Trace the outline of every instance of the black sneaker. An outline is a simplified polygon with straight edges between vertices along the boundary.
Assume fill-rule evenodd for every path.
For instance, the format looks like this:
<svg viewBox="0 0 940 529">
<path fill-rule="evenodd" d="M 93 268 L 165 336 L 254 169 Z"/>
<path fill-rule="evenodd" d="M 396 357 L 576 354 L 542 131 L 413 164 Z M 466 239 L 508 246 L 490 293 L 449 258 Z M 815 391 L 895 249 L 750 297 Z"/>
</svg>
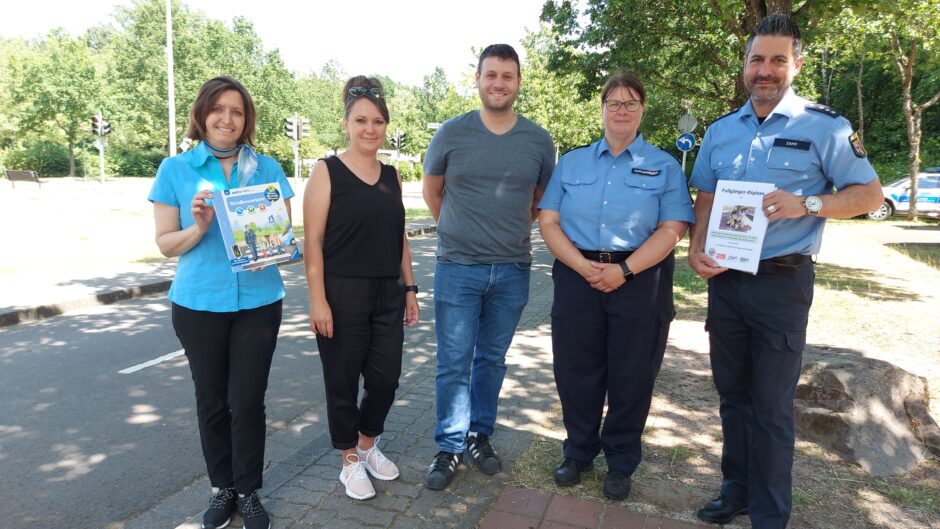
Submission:
<svg viewBox="0 0 940 529">
<path fill-rule="evenodd" d="M 461 454 L 439 451 L 429 468 L 425 481 L 427 487 L 434 490 L 443 490 L 450 484 L 456 474 L 457 468 L 461 460 Z"/>
<path fill-rule="evenodd" d="M 229 525 L 231 518 L 231 514 L 235 511 L 237 494 L 233 487 L 221 489 L 211 500 L 208 508 L 204 514 L 202 524 L 202 529 L 221 529 Z"/>
<path fill-rule="evenodd" d="M 253 491 L 252 493 L 242 498 L 238 499 L 239 510 L 244 523 L 244 529 L 271 529 L 271 524 L 270 519 L 259 499 L 257 491 Z"/>
<path fill-rule="evenodd" d="M 489 441 L 489 436 L 479 433 L 474 436 L 467 436 L 466 440 L 467 450 L 474 465 L 481 471 L 486 474 L 491 475 L 498 473 L 501 469 L 501 461 Z"/>
</svg>

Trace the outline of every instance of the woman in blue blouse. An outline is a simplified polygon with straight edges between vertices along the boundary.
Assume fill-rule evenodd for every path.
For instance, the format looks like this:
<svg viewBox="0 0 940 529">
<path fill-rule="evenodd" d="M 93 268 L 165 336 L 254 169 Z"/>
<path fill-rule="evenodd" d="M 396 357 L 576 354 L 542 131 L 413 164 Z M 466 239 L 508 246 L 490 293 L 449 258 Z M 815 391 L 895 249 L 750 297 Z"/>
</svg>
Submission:
<svg viewBox="0 0 940 529">
<path fill-rule="evenodd" d="M 642 82 L 631 74 L 618 73 L 608 79 L 601 96 L 605 136 L 598 142 L 572 150 L 560 158 L 540 205 L 540 232 L 556 259 L 553 269 L 554 291 L 552 322 L 554 370 L 567 434 L 563 461 L 553 477 L 560 486 L 579 483 L 581 473 L 592 468 L 594 458 L 603 450 L 609 470 L 602 489 L 606 496 L 619 501 L 628 497 L 632 474 L 641 460 L 640 438 L 649 410 L 654 382 L 663 358 L 669 326 L 675 314 L 672 296 L 674 262 L 673 249 L 694 219 L 686 179 L 673 156 L 645 142 L 638 129 L 644 115 L 646 95 Z M 606 418 L 602 417 L 605 400 L 609 403 Z"/>
<path fill-rule="evenodd" d="M 217 77 L 203 84 L 191 109 L 188 137 L 200 142 L 191 151 L 163 160 L 148 199 L 154 204 L 157 246 L 166 257 L 180 256 L 177 272 L 169 292 L 174 329 L 187 355 L 195 386 L 197 413 L 202 447 L 214 495 L 203 519 L 202 528 L 225 527 L 237 506 L 247 529 L 268 529 L 271 523 L 256 493 L 262 485 L 265 437 L 264 395 L 281 319 L 284 286 L 277 266 L 250 272 L 233 273 L 210 199 L 214 192 L 251 185 L 278 182 L 290 214 L 289 198 L 294 194 L 281 167 L 271 158 L 255 154 L 252 148 L 255 132 L 256 113 L 252 99 L 241 83 L 229 77 Z"/>
</svg>

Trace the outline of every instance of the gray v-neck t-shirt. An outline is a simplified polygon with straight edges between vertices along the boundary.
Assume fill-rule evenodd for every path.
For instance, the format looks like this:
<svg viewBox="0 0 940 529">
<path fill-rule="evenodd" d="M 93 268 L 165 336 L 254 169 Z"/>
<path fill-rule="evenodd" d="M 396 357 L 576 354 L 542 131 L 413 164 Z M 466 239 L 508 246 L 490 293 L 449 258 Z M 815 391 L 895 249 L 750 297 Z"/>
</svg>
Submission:
<svg viewBox="0 0 940 529">
<path fill-rule="evenodd" d="M 517 122 L 509 132 L 499 135 L 488 130 L 482 122 L 478 111 L 472 111 L 445 122 L 430 141 L 423 166 L 425 175 L 444 176 L 444 195 L 438 225 L 438 260 L 460 264 L 531 263 L 531 207 L 536 187 L 545 189 L 555 165 L 554 145 L 547 131 L 525 117 L 517 115 Z"/>
</svg>

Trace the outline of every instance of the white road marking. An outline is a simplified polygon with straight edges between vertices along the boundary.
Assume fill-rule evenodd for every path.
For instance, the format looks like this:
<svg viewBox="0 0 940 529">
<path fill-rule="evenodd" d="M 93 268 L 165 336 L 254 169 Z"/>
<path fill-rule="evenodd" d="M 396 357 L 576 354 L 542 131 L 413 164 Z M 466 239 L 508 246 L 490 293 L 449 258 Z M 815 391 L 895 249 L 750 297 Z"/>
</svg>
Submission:
<svg viewBox="0 0 940 529">
<path fill-rule="evenodd" d="M 130 374 L 151 366 L 156 365 L 165 361 L 173 359 L 183 355 L 185 351 L 181 349 L 172 353 L 167 354 L 140 364 L 121 370 L 117 373 L 124 374 Z"/>
</svg>

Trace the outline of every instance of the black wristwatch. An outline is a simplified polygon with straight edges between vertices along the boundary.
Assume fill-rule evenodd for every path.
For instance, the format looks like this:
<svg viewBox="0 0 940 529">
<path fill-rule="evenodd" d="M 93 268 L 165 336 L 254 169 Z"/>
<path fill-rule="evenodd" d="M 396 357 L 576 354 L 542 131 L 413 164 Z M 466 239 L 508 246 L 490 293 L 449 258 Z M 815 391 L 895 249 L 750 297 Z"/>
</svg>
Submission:
<svg viewBox="0 0 940 529">
<path fill-rule="evenodd" d="M 626 261 L 620 262 L 620 266 L 623 272 L 624 276 L 625 282 L 628 282 L 634 279 L 634 274 L 627 265 Z"/>
<path fill-rule="evenodd" d="M 418 284 L 412 284 L 414 285 L 409 285 L 405 286 L 405 292 L 414 292 L 416 295 L 419 291 Z"/>
</svg>

